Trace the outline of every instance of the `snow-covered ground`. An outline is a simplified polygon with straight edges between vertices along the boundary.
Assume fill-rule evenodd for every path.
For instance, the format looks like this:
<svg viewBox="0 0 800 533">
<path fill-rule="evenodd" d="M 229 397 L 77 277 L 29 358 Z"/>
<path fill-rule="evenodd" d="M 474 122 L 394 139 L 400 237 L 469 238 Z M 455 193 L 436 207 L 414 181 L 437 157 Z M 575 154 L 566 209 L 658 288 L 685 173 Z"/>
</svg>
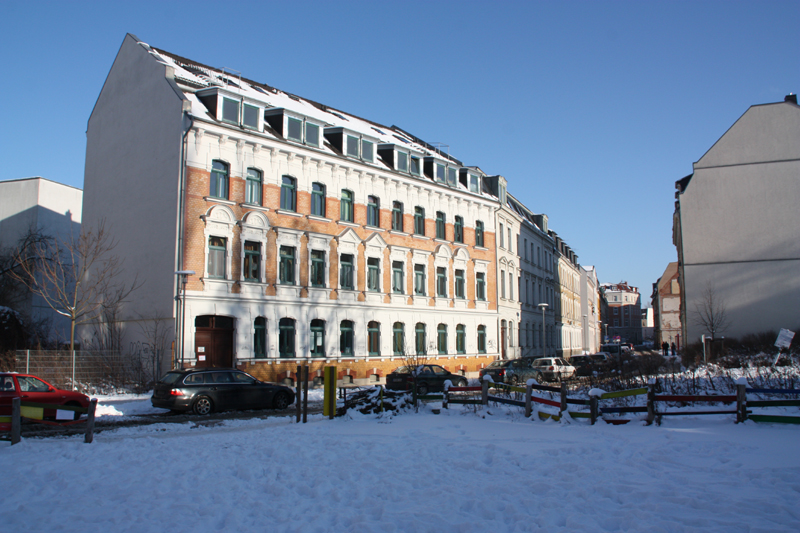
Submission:
<svg viewBox="0 0 800 533">
<path fill-rule="evenodd" d="M 525 419 L 518 408 L 492 407 L 476 412 L 464 406 L 433 414 L 429 409 L 392 416 L 354 414 L 331 421 L 315 415 L 305 424 L 295 424 L 292 417 L 224 421 L 211 424 L 162 424 L 100 432 L 91 445 L 77 437 L 58 439 L 25 439 L 15 447 L 0 441 L 0 469 L 4 486 L 0 517 L 0 531 L 152 532 L 271 531 L 652 531 L 755 532 L 800 531 L 800 426 L 734 424 L 731 416 L 666 418 L 662 426 L 587 424 L 584 420 L 559 423 Z M 101 398 L 98 416 L 127 416 L 155 411 L 146 396 Z"/>
</svg>

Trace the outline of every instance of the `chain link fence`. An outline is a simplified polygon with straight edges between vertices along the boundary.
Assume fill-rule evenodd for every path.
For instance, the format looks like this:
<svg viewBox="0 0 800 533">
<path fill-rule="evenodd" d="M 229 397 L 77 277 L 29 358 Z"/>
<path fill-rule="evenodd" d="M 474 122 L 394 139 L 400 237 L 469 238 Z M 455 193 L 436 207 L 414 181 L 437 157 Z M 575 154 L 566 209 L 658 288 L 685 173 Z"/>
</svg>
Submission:
<svg viewBox="0 0 800 533">
<path fill-rule="evenodd" d="M 49 382 L 57 387 L 69 390 L 77 390 L 86 394 L 112 394 L 122 392 L 140 393 L 152 389 L 158 358 L 144 350 L 123 354 L 116 352 L 88 351 L 58 351 L 20 350 L 16 353 L 16 372 L 33 374 Z"/>
</svg>

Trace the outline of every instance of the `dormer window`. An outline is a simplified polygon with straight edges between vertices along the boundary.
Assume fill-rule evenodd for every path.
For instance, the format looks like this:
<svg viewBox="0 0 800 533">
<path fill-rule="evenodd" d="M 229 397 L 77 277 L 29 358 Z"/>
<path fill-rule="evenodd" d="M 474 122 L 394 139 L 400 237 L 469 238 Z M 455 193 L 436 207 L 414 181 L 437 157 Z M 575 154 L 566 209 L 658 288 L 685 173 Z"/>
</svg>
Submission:
<svg viewBox="0 0 800 533">
<path fill-rule="evenodd" d="M 410 156 L 409 167 L 409 172 L 413 175 L 420 176 L 422 166 L 420 157 Z"/>
<path fill-rule="evenodd" d="M 457 169 L 453 167 L 447 167 L 447 182 L 448 186 L 452 187 L 456 187 L 457 183 Z"/>
<path fill-rule="evenodd" d="M 223 97 L 222 116 L 222 121 L 233 123 L 238 125 L 239 121 L 239 102 L 235 100 L 229 98 Z"/>
<path fill-rule="evenodd" d="M 300 115 L 291 115 L 287 114 L 285 109 L 280 108 L 278 109 L 270 109 L 265 113 L 267 121 L 273 129 L 288 140 L 317 148 L 320 148 L 320 131 L 321 125 L 310 121 L 307 118 Z"/>
<path fill-rule="evenodd" d="M 421 169 L 421 165 L 420 156 L 416 155 L 406 147 L 401 145 L 387 143 L 377 145 L 377 156 L 388 166 L 398 172 L 419 176 Z"/>
<path fill-rule="evenodd" d="M 480 193 L 480 179 L 478 175 L 469 173 L 469 188 L 470 192 L 476 193 Z"/>
<path fill-rule="evenodd" d="M 436 164 L 436 173 L 435 177 L 437 182 L 444 183 L 445 181 L 446 168 L 445 165 L 441 164 Z"/>
<path fill-rule="evenodd" d="M 261 115 L 263 107 L 259 102 L 228 91 L 220 86 L 198 91 L 196 95 L 214 117 L 222 122 L 250 129 L 261 130 Z"/>
<path fill-rule="evenodd" d="M 286 138 L 292 140 L 299 142 L 303 142 L 302 135 L 302 129 L 303 121 L 293 117 L 287 117 L 287 133 Z"/>
<path fill-rule="evenodd" d="M 243 115 L 243 125 L 248 128 L 254 129 L 258 129 L 259 125 L 259 112 L 260 108 L 249 104 L 245 103 L 243 107 L 244 110 Z"/>
<path fill-rule="evenodd" d="M 397 152 L 397 171 L 408 172 L 408 155 L 404 152 Z"/>
<path fill-rule="evenodd" d="M 444 184 L 450 187 L 454 188 L 458 186 L 458 181 L 459 171 L 458 167 L 449 166 L 448 164 L 432 157 L 426 157 L 424 163 L 424 172 L 427 177 L 434 180 L 437 183 Z M 418 159 L 416 163 L 420 163 Z"/>
<path fill-rule="evenodd" d="M 325 128 L 325 137 L 331 144 L 334 147 L 347 157 L 355 158 L 370 163 L 375 163 L 375 152 L 376 140 L 348 130 L 340 127 Z"/>
</svg>

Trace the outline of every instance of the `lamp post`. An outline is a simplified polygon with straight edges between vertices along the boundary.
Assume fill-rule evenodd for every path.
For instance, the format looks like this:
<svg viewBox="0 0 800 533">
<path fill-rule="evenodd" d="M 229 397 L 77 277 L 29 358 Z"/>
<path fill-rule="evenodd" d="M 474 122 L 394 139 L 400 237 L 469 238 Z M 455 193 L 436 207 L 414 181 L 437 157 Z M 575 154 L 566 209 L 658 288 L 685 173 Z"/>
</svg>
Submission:
<svg viewBox="0 0 800 533">
<path fill-rule="evenodd" d="M 176 297 L 176 301 L 180 304 L 180 322 L 179 329 L 176 336 L 178 348 L 173 366 L 177 366 L 178 357 L 180 361 L 180 368 L 183 368 L 184 358 L 184 341 L 185 319 L 185 308 L 186 290 L 187 276 L 195 275 L 195 271 L 185 270 L 181 270 L 174 273 L 179 276 L 179 285 L 178 289 L 179 293 Z"/>
<path fill-rule="evenodd" d="M 586 353 L 590 350 L 588 350 L 587 334 L 588 324 L 588 320 L 587 322 L 588 315 L 584 314 L 583 317 L 583 322 L 582 326 L 583 332 L 582 338 L 583 344 L 583 352 Z"/>
<path fill-rule="evenodd" d="M 545 311 L 548 306 L 548 303 L 541 303 L 537 305 L 542 311 L 542 337 L 543 353 L 543 357 L 546 357 L 546 344 L 545 321 Z"/>
</svg>

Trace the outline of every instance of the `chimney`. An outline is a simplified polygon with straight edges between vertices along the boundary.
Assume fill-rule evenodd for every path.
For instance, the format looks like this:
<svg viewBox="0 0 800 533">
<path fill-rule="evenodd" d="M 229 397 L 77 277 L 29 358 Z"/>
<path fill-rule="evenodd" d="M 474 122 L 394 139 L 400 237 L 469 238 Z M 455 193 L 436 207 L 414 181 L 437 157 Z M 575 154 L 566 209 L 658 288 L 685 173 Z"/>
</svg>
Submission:
<svg viewBox="0 0 800 533">
<path fill-rule="evenodd" d="M 798 104 L 797 97 L 797 95 L 791 93 L 785 97 L 784 101 L 792 103 L 796 105 Z"/>
</svg>

